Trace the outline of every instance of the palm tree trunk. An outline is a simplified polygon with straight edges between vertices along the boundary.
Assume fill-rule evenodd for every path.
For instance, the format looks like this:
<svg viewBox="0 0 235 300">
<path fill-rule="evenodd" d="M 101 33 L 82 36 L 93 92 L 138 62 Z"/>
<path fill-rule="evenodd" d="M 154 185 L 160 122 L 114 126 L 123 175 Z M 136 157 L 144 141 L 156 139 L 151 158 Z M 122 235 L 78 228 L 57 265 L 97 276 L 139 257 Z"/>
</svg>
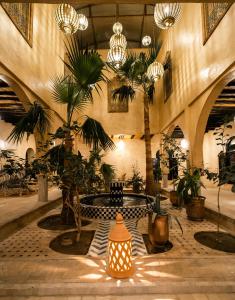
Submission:
<svg viewBox="0 0 235 300">
<path fill-rule="evenodd" d="M 62 195 L 63 205 L 61 213 L 61 217 L 63 224 L 72 225 L 70 224 L 75 224 L 74 212 L 73 209 L 74 205 L 73 203 L 74 195 L 74 191 L 72 185 L 71 187 L 71 182 L 69 174 L 69 171 L 72 166 L 71 165 L 71 160 L 65 158 L 64 165 L 65 174 L 66 172 L 68 175 L 63 177 L 63 183 L 64 187 L 62 190 Z M 66 135 L 65 142 L 65 150 L 66 156 L 72 153 L 73 144 L 72 142 L 73 140 L 70 132 L 69 131 Z"/>
<path fill-rule="evenodd" d="M 144 98 L 144 126 L 145 140 L 145 144 L 146 164 L 146 193 L 149 195 L 155 195 L 155 188 L 153 172 L 152 154 L 151 147 L 151 137 L 150 133 L 149 116 L 149 101 L 147 96 L 145 93 Z"/>
</svg>

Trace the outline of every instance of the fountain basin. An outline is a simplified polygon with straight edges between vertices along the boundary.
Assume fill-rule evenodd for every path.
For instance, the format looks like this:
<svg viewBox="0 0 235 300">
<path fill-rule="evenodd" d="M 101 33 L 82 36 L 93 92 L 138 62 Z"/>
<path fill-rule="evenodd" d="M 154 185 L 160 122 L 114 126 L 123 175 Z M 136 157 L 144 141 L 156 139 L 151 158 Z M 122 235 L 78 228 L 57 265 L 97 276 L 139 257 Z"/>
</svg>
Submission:
<svg viewBox="0 0 235 300">
<path fill-rule="evenodd" d="M 154 202 L 154 197 L 137 194 L 123 194 L 123 206 L 115 206 L 111 205 L 110 200 L 110 194 L 105 193 L 103 194 L 82 196 L 80 201 L 81 215 L 84 218 L 92 219 L 113 220 L 115 219 L 118 212 L 121 213 L 124 219 L 138 219 L 143 217 L 147 215 L 152 209 L 152 205 Z"/>
</svg>

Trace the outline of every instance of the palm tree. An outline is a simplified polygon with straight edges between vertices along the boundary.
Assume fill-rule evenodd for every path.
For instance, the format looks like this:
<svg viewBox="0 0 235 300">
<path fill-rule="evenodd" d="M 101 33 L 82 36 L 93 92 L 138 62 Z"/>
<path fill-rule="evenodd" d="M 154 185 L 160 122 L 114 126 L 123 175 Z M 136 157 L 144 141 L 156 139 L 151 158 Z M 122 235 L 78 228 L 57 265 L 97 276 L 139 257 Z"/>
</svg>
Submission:
<svg viewBox="0 0 235 300">
<path fill-rule="evenodd" d="M 62 127 L 58 128 L 52 138 L 60 138 L 64 146 L 64 166 L 61 179 L 63 184 L 62 192 L 63 198 L 63 206 L 61 215 L 63 222 L 67 224 L 73 222 L 74 214 L 72 210 L 74 193 L 78 187 L 71 178 L 73 167 L 73 140 L 79 135 L 85 143 L 95 149 L 100 148 L 105 150 L 114 148 L 114 144 L 105 131 L 99 122 L 87 116 L 81 115 L 81 113 L 87 105 L 91 103 L 93 99 L 93 91 L 99 92 L 100 88 L 100 83 L 107 80 L 104 73 L 107 68 L 97 51 L 93 50 L 84 49 L 76 37 L 66 43 L 66 50 L 68 57 L 68 62 L 64 62 L 71 74 L 64 77 L 58 77 L 54 80 L 53 87 L 53 96 L 55 101 L 66 106 L 66 119 Z M 30 127 L 25 126 L 29 117 L 28 113 L 18 122 L 8 138 L 17 142 L 21 142 L 25 133 L 33 133 L 36 128 L 39 128 L 42 135 L 44 134 L 48 126 L 48 118 L 41 118 L 43 114 L 39 115 L 34 115 L 29 111 L 32 122 Z M 76 121 L 77 113 L 83 118 L 83 122 Z M 40 104 L 41 111 L 45 113 L 44 109 Z"/>
<path fill-rule="evenodd" d="M 151 147 L 150 123 L 149 120 L 149 104 L 152 104 L 155 90 L 154 85 L 154 81 L 148 78 L 146 74 L 148 68 L 150 64 L 154 62 L 160 50 L 161 44 L 156 44 L 154 48 L 151 48 L 147 54 L 142 52 L 138 55 L 132 53 L 128 53 L 125 63 L 118 69 L 114 67 L 110 66 L 114 71 L 117 75 L 121 83 L 121 86 L 113 91 L 113 98 L 122 101 L 132 101 L 135 97 L 136 90 L 139 89 L 144 93 L 144 99 L 143 103 L 144 109 L 144 133 L 145 143 L 146 165 L 146 193 L 152 195 L 156 194 L 155 193 L 152 158 Z"/>
</svg>

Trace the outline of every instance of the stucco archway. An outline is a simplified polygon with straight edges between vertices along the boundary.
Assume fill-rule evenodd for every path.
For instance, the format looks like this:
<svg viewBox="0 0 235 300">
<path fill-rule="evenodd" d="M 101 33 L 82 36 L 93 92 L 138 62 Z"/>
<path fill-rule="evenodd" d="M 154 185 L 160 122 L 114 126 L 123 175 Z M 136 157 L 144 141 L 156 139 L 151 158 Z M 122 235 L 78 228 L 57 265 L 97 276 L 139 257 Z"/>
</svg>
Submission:
<svg viewBox="0 0 235 300">
<path fill-rule="evenodd" d="M 235 68 L 233 68 L 233 69 L 223 76 L 223 78 L 221 79 L 216 83 L 215 84 L 206 100 L 201 111 L 196 127 L 196 132 L 194 141 L 192 149 L 192 157 L 193 161 L 192 162 L 193 166 L 198 167 L 202 167 L 203 165 L 203 143 L 204 135 L 209 115 L 219 95 L 227 84 L 235 78 Z"/>
</svg>

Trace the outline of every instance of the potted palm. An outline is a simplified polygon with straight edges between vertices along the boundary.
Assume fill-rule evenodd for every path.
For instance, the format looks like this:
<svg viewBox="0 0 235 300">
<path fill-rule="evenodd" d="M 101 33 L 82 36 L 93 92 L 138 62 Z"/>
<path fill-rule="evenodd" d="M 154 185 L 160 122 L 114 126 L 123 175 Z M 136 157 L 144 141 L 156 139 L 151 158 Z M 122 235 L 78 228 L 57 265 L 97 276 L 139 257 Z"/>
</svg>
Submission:
<svg viewBox="0 0 235 300">
<path fill-rule="evenodd" d="M 156 191 L 156 185 L 154 181 L 153 168 L 152 158 L 151 143 L 150 120 L 149 114 L 150 106 L 153 102 L 154 95 L 155 89 L 155 83 L 153 79 L 148 77 L 147 74 L 148 67 L 155 61 L 158 55 L 159 51 L 161 47 L 161 43 L 157 44 L 155 43 L 154 47 L 150 49 L 148 53 L 141 52 L 138 56 L 137 54 L 129 52 L 124 63 L 118 68 L 113 67 L 110 63 L 110 66 L 117 76 L 121 83 L 121 86 L 113 91 L 113 98 L 119 101 L 131 101 L 135 98 L 136 90 L 141 91 L 143 94 L 144 131 L 145 148 L 146 156 L 145 155 L 146 163 L 146 193 L 150 195 L 155 195 Z"/>
<path fill-rule="evenodd" d="M 186 211 L 187 215 L 190 220 L 198 221 L 202 221 L 204 219 L 205 213 L 204 202 L 205 204 L 205 197 L 204 197 L 200 195 L 201 187 L 205 187 L 200 179 L 202 174 L 202 170 L 198 168 L 193 168 L 195 169 L 185 169 L 183 172 L 183 176 L 180 177 L 178 181 L 177 189 L 177 193 L 182 202 L 186 205 Z"/>
<path fill-rule="evenodd" d="M 74 194 L 79 195 L 79 184 L 71 179 L 71 174 L 75 174 L 74 165 L 73 140 L 80 136 L 84 143 L 96 149 L 100 148 L 105 150 L 114 148 L 114 144 L 100 123 L 92 118 L 81 114 L 82 110 L 93 100 L 93 91 L 99 91 L 101 82 L 106 82 L 107 78 L 104 74 L 107 68 L 105 63 L 103 62 L 99 53 L 95 50 L 83 48 L 78 38 L 72 38 L 66 44 L 66 49 L 68 60 L 65 64 L 70 74 L 63 77 L 58 77 L 54 80 L 53 89 L 53 96 L 55 101 L 66 107 L 66 118 L 63 125 L 57 129 L 55 133 L 51 137 L 51 139 L 59 139 L 64 148 L 64 154 L 63 165 L 60 165 L 60 173 L 59 173 L 61 184 L 63 200 L 63 205 L 61 215 L 64 224 L 74 223 L 74 212 L 71 208 L 73 205 Z M 10 141 L 21 142 L 23 138 L 24 134 L 34 133 L 37 129 L 42 137 L 48 132 L 48 128 L 50 124 L 50 118 L 48 110 L 40 103 L 34 102 L 28 112 L 16 125 L 9 137 Z M 84 121 L 78 122 L 78 118 Z M 79 161 L 79 156 L 75 158 Z"/>
</svg>

